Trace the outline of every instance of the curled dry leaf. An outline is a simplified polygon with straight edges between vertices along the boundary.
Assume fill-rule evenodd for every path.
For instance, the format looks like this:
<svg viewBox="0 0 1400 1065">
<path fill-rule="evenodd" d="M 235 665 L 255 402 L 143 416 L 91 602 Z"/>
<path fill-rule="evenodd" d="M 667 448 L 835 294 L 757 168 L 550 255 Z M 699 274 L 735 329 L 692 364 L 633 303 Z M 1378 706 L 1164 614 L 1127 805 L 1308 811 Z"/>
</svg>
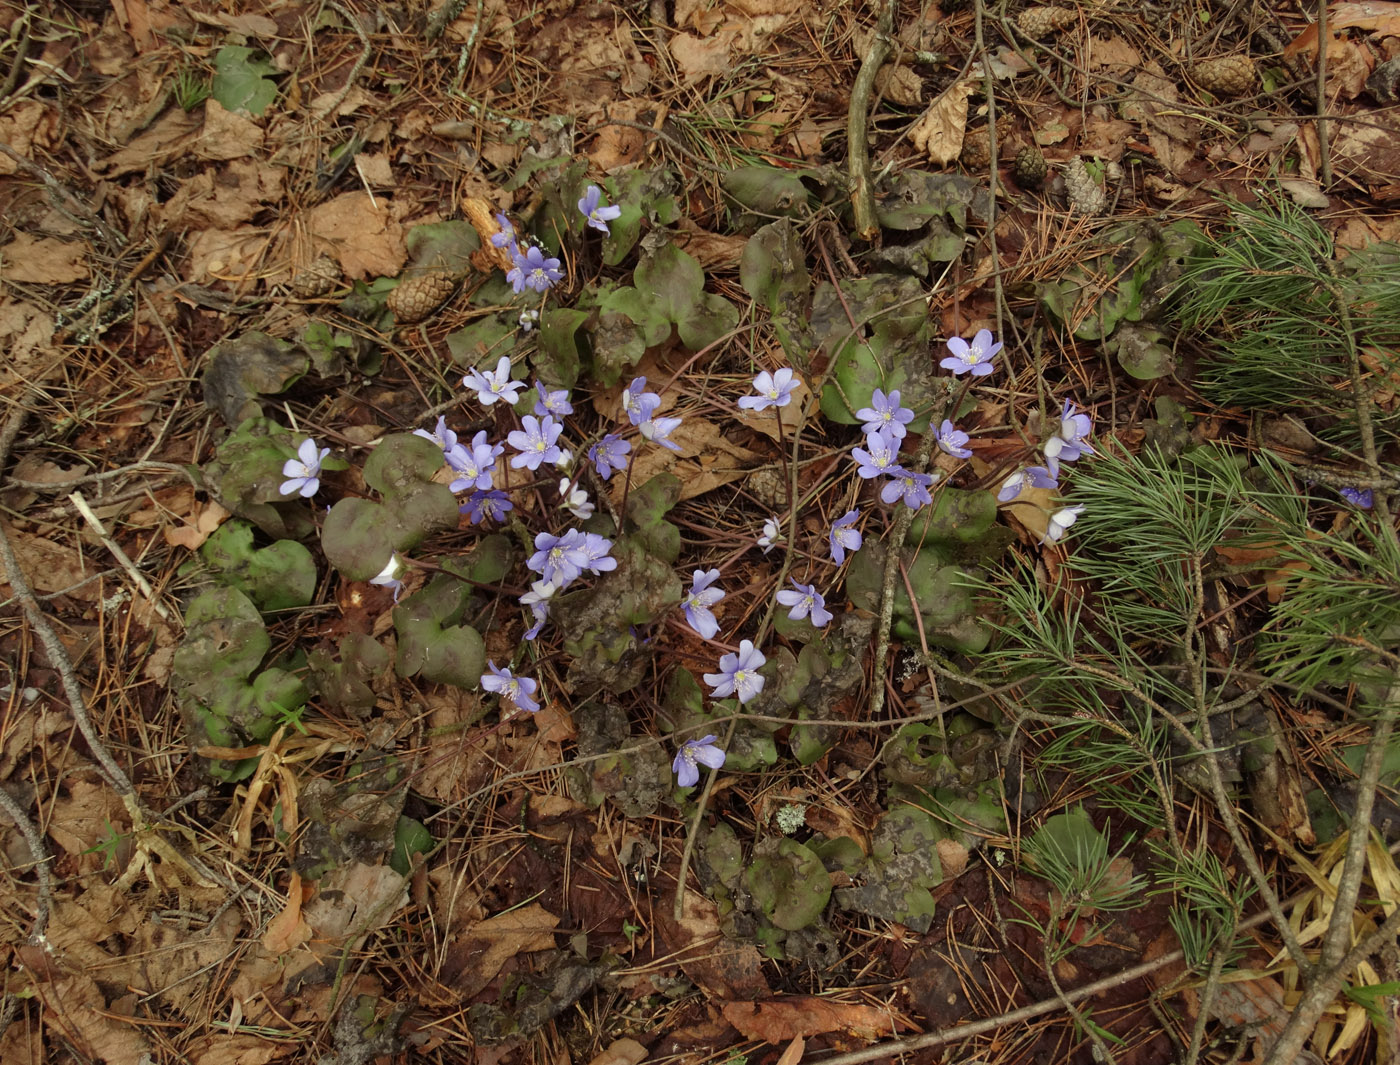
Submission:
<svg viewBox="0 0 1400 1065">
<path fill-rule="evenodd" d="M 723 1009 L 724 1018 L 747 1039 L 755 1039 L 774 1044 L 785 1044 L 797 1038 L 832 1032 L 843 1032 L 866 1042 L 894 1035 L 902 1023 L 896 1015 L 884 1009 L 857 1003 L 846 1003 L 805 996 L 755 1002 L 730 1002 Z"/>
<path fill-rule="evenodd" d="M 969 79 L 956 82 L 935 99 L 909 132 L 915 149 L 925 153 L 935 166 L 947 166 L 958 158 L 962 150 L 968 115 L 968 100 L 976 84 Z"/>
</svg>

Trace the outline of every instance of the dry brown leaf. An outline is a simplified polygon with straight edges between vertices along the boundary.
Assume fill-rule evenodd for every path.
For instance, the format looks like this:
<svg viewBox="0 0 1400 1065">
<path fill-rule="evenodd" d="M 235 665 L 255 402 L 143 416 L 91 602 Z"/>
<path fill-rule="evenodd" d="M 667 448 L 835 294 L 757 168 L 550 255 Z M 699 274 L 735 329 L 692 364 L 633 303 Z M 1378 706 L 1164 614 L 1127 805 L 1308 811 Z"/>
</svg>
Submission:
<svg viewBox="0 0 1400 1065">
<path fill-rule="evenodd" d="M 957 160 L 962 150 L 968 115 L 968 99 L 976 84 L 968 78 L 952 84 L 933 102 L 910 130 L 911 141 L 917 151 L 924 152 L 935 166 L 946 166 Z"/>
<path fill-rule="evenodd" d="M 189 244 L 189 276 L 192 281 L 203 283 L 215 280 L 245 281 L 255 274 L 259 263 L 268 246 L 268 232 L 260 227 L 240 226 L 234 229 L 207 229 L 192 235 Z"/>
<path fill-rule="evenodd" d="M 277 1060 L 292 1061 L 296 1058 L 289 1055 L 286 1047 L 260 1036 L 216 1032 L 203 1035 L 192 1042 L 181 1046 L 182 1056 L 193 1065 L 266 1065 Z"/>
<path fill-rule="evenodd" d="M 1085 65 L 1090 69 L 1104 69 L 1111 73 L 1120 74 L 1136 68 L 1141 65 L 1141 55 L 1135 48 L 1120 36 L 1115 35 L 1105 39 L 1091 36 L 1088 45 L 1088 55 Z"/>
<path fill-rule="evenodd" d="M 801 5 L 801 0 L 726 0 L 726 7 L 748 18 L 755 18 L 778 15 L 789 15 L 795 13 Z"/>
<path fill-rule="evenodd" d="M 630 1038 L 623 1038 L 614 1041 L 592 1060 L 588 1065 L 638 1065 L 647 1057 L 648 1051 L 643 1045 Z"/>
<path fill-rule="evenodd" d="M 7 525 L 5 531 L 10 540 L 22 573 L 26 576 L 32 588 L 42 593 L 56 592 L 76 585 L 92 572 L 94 568 L 84 564 L 84 559 L 73 544 L 56 542 L 52 539 L 18 531 Z M 90 582 L 70 592 L 74 597 L 94 601 L 99 593 L 96 582 Z M 0 579 L 8 583 L 8 573 L 0 567 Z"/>
<path fill-rule="evenodd" d="M 235 159 L 216 174 L 212 169 L 202 171 L 184 182 L 167 203 L 157 209 L 165 224 L 178 229 L 233 228 L 249 221 L 267 206 L 280 202 L 284 194 L 285 168 L 269 166 L 253 159 Z"/>
<path fill-rule="evenodd" d="M 4 114 L 0 114 L 0 140 L 7 144 L 19 155 L 29 157 L 35 149 L 46 150 L 52 148 L 59 140 L 60 122 L 57 112 L 39 101 L 29 100 L 20 102 L 8 108 Z M 20 167 L 6 155 L 0 155 L 0 175 L 15 174 Z"/>
<path fill-rule="evenodd" d="M 198 1018 L 207 990 L 193 975 L 218 965 L 235 953 L 235 946 L 243 921 L 239 907 L 222 911 L 217 921 L 198 931 L 180 927 L 179 922 L 148 920 L 135 933 L 128 959 L 134 972 L 126 980 L 130 986 L 152 993 L 163 1006 L 177 1011 L 192 1021 Z"/>
<path fill-rule="evenodd" d="M 379 153 L 359 153 L 353 158 L 357 172 L 367 185 L 382 188 L 393 187 L 396 182 L 388 155 L 380 151 Z"/>
<path fill-rule="evenodd" d="M 777 1065 L 798 1065 L 802 1058 L 805 1050 L 805 1040 L 799 1036 L 795 1036 L 785 1049 L 778 1059 Z"/>
<path fill-rule="evenodd" d="M 211 96 L 205 103 L 203 127 L 189 149 L 197 157 L 213 161 L 225 161 L 255 154 L 264 142 L 264 131 L 258 123 L 243 115 L 227 110 Z"/>
<path fill-rule="evenodd" d="M 464 930 L 453 945 L 453 950 L 470 958 L 470 964 L 459 980 L 458 986 L 465 999 L 478 993 L 493 980 L 507 960 L 521 953 L 550 950 L 555 947 L 554 931 L 560 920 L 536 902 L 481 921 Z"/>
<path fill-rule="evenodd" d="M 679 922 L 672 920 L 670 906 L 656 912 L 656 927 L 667 950 L 675 954 L 677 962 L 687 977 L 710 996 L 723 999 L 750 998 L 771 993 L 764 974 L 764 959 L 753 943 L 741 944 L 726 940 L 720 931 L 718 910 L 710 900 L 688 889 L 684 895 L 682 916 Z"/>
<path fill-rule="evenodd" d="M 670 438 L 682 447 L 679 454 L 663 447 L 647 445 L 633 460 L 631 476 L 634 484 L 643 484 L 659 472 L 670 471 L 681 480 L 680 500 L 690 499 L 742 478 L 763 461 L 759 454 L 732 443 L 718 426 L 695 417 L 688 417 Z M 617 483 L 622 478 L 614 478 L 612 492 L 615 502 L 620 506 L 623 486 Z"/>
<path fill-rule="evenodd" d="M 727 28 L 712 37 L 701 38 L 689 33 L 681 33 L 674 36 L 669 43 L 669 49 L 672 57 L 687 84 L 693 84 L 707 77 L 725 74 L 730 68 L 730 50 L 737 36 L 735 31 Z"/>
<path fill-rule="evenodd" d="M 1246 547 L 1227 544 L 1217 544 L 1214 550 L 1233 565 L 1241 566 L 1255 563 L 1259 565 L 1250 565 L 1250 570 L 1263 573 L 1268 601 L 1275 604 L 1281 601 L 1290 579 L 1295 575 L 1310 568 L 1307 563 L 1295 558 L 1285 560 L 1283 544 Z"/>
<path fill-rule="evenodd" d="M 1165 75 L 1155 60 L 1150 62 L 1135 77 L 1131 85 L 1141 94 L 1123 104 L 1122 113 L 1125 119 L 1143 122 L 1149 144 L 1161 165 L 1173 176 L 1180 178 L 1187 165 L 1194 158 L 1200 139 L 1200 121 L 1180 116 L 1180 109 L 1174 106 L 1180 95 L 1176 83 Z"/>
<path fill-rule="evenodd" d="M 195 504 L 197 513 L 194 524 L 186 522 L 177 527 L 166 524 L 163 528 L 162 533 L 166 543 L 172 546 L 180 546 L 192 551 L 198 549 L 219 526 L 230 516 L 230 512 L 214 500 L 204 504 Z"/>
<path fill-rule="evenodd" d="M 198 113 L 188 113 L 177 106 L 168 110 L 150 127 L 121 149 L 94 165 L 94 171 L 111 178 L 160 166 L 187 150 L 203 123 Z"/>
<path fill-rule="evenodd" d="M 302 918 L 302 904 L 304 900 L 304 892 L 301 878 L 297 872 L 291 871 L 286 906 L 269 922 L 262 938 L 262 948 L 274 954 L 284 954 L 305 942 L 311 936 L 311 931 Z"/>
<path fill-rule="evenodd" d="M 839 1031 L 865 1041 L 897 1034 L 898 1019 L 886 1010 L 858 1003 L 845 1003 L 807 996 L 794 997 L 756 1002 L 730 1002 L 723 1007 L 723 1015 L 744 1037 L 774 1044 L 788 1043 L 795 1038 Z"/>
<path fill-rule="evenodd" d="M 1329 4 L 1327 20 L 1328 29 L 1333 32 L 1349 28 L 1356 28 L 1372 31 L 1378 36 L 1400 36 L 1400 4 L 1391 0 L 1361 0 L 1361 2 L 1348 2 Z M 1291 58 L 1306 50 L 1317 53 L 1318 29 L 1317 23 L 1308 23 L 1304 29 L 1283 51 L 1284 58 Z"/>
<path fill-rule="evenodd" d="M 361 862 L 338 866 L 321 878 L 317 896 L 302 907 L 303 916 L 321 946 L 338 955 L 341 944 L 335 941 L 350 932 L 358 938 L 391 923 L 408 900 L 407 880 L 388 866 L 372 866 Z"/>
<path fill-rule="evenodd" d="M 49 752 L 48 738 L 64 733 L 72 724 L 71 715 L 46 698 L 38 698 L 22 713 L 13 715 L 0 732 L 0 781 L 8 779 L 22 759 L 33 755 L 41 757 Z"/>
<path fill-rule="evenodd" d="M 393 277 L 398 275 L 407 260 L 407 253 L 398 205 L 382 197 L 373 199 L 365 192 L 348 192 L 316 207 L 307 216 L 308 228 L 313 237 L 332 247 L 345 275 L 353 281 L 371 277 Z"/>
<path fill-rule="evenodd" d="M 44 1023 L 85 1060 L 103 1061 L 107 1065 L 145 1065 L 151 1060 L 151 1047 L 138 1027 L 107 1015 L 108 1005 L 94 980 L 85 975 L 72 975 L 53 982 L 37 982 L 31 985 L 44 1005 Z"/>
<path fill-rule="evenodd" d="M 87 278 L 89 274 L 86 258 L 86 250 L 83 244 L 16 232 L 13 240 L 0 248 L 0 280 L 38 284 L 56 284 L 67 283 Z"/>
</svg>

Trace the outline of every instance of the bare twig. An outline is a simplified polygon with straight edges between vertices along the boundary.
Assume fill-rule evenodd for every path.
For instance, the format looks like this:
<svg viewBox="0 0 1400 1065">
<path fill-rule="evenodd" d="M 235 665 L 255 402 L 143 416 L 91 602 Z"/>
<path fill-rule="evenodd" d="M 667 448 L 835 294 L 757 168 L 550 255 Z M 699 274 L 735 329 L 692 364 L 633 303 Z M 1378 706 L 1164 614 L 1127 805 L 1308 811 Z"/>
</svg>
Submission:
<svg viewBox="0 0 1400 1065">
<path fill-rule="evenodd" d="M 877 73 L 892 51 L 891 36 L 893 32 L 896 0 L 888 0 L 880 15 L 875 32 L 851 90 L 847 121 L 847 140 L 849 192 L 853 206 L 855 231 L 862 240 L 871 241 L 878 235 L 879 227 L 876 217 L 867 140 L 868 111 Z"/>
<path fill-rule="evenodd" d="M 1325 117 L 1327 109 L 1326 96 L 1327 57 L 1328 47 L 1327 0 L 1317 0 L 1317 35 L 1318 49 L 1316 75 L 1316 121 L 1315 126 L 1319 144 L 1319 177 L 1321 185 L 1325 190 L 1332 182 L 1329 135 Z"/>
<path fill-rule="evenodd" d="M 170 612 L 159 600 L 154 590 L 145 576 L 134 564 L 121 546 L 109 536 L 101 521 L 89 506 L 81 493 L 73 492 L 68 496 L 71 502 L 104 545 L 135 584 L 143 596 L 161 619 L 167 621 L 171 620 Z"/>
</svg>

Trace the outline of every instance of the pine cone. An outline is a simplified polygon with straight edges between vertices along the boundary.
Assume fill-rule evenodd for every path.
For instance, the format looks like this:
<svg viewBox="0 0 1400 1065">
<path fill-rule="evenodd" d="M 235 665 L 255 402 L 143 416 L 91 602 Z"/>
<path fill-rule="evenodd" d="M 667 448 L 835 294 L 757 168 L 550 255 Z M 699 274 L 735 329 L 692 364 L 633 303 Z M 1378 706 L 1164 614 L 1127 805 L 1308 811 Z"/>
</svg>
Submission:
<svg viewBox="0 0 1400 1065">
<path fill-rule="evenodd" d="M 1018 28 L 1029 38 L 1040 39 L 1075 23 L 1079 17 L 1075 9 L 1054 5 L 1046 5 L 1027 8 L 1019 13 L 1016 19 Z"/>
<path fill-rule="evenodd" d="M 294 295 L 301 299 L 315 299 L 326 295 L 336 287 L 341 277 L 341 270 L 337 261 L 323 252 L 318 258 L 295 272 L 291 282 L 291 287 Z"/>
<path fill-rule="evenodd" d="M 1066 166 L 1064 177 L 1066 195 L 1072 210 L 1078 213 L 1089 215 L 1096 215 L 1103 212 L 1107 204 L 1107 198 L 1105 192 L 1088 172 L 1082 160 L 1076 156 Z"/>
<path fill-rule="evenodd" d="M 1192 75 L 1196 83 L 1205 90 L 1217 96 L 1234 97 L 1250 92 L 1255 83 L 1255 70 L 1253 61 L 1247 56 L 1239 55 L 1201 61 L 1192 70 Z"/>
<path fill-rule="evenodd" d="M 451 295 L 458 282 L 449 272 L 435 271 L 404 278 L 388 295 L 386 305 L 395 316 L 396 323 L 400 325 L 413 324 L 425 318 Z"/>
<path fill-rule="evenodd" d="M 992 162 L 989 129 L 986 125 L 966 131 L 959 160 L 964 167 L 970 170 L 987 170 Z M 997 120 L 997 146 L 999 155 L 1003 150 L 1013 129 L 1013 119 L 1008 115 L 1002 114 Z"/>
<path fill-rule="evenodd" d="M 1048 170 L 1044 155 L 1038 147 L 1030 145 L 1021 149 L 1016 156 L 1013 171 L 1016 182 L 1023 188 L 1029 190 L 1037 190 L 1042 187 Z"/>
</svg>

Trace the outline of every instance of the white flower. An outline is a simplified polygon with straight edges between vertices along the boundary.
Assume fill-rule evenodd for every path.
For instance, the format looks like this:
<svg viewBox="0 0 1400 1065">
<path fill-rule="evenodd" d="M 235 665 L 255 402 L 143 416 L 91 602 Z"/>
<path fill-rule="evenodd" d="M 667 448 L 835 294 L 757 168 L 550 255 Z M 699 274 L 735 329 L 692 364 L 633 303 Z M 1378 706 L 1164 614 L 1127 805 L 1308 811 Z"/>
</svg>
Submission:
<svg viewBox="0 0 1400 1065">
<path fill-rule="evenodd" d="M 391 554 L 389 561 L 377 576 L 371 579 L 368 583 L 391 588 L 396 603 L 402 590 L 402 581 L 398 578 L 407 569 L 396 554 Z"/>
<path fill-rule="evenodd" d="M 590 501 L 587 491 L 580 486 L 572 482 L 569 477 L 563 477 L 559 483 L 559 490 L 563 498 L 563 506 L 567 509 L 579 520 L 585 520 L 594 514 L 594 504 Z"/>
<path fill-rule="evenodd" d="M 1041 543 L 1054 543 L 1060 541 L 1068 530 L 1076 521 L 1080 513 L 1085 508 L 1083 504 L 1079 506 L 1064 508 L 1050 515 L 1047 531 Z"/>
<path fill-rule="evenodd" d="M 776 518 L 769 517 L 764 523 L 762 535 L 758 539 L 757 544 L 761 546 L 766 554 L 778 543 L 783 539 L 781 527 Z"/>
</svg>

